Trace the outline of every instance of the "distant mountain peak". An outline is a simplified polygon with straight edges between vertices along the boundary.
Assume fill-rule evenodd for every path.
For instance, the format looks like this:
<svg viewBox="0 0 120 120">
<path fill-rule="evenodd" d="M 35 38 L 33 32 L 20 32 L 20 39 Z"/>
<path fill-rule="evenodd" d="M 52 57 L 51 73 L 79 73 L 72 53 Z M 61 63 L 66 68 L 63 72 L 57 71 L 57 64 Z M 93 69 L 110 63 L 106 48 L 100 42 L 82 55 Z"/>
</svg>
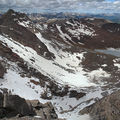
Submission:
<svg viewBox="0 0 120 120">
<path fill-rule="evenodd" d="M 16 13 L 13 9 L 9 9 L 6 14 Z"/>
</svg>

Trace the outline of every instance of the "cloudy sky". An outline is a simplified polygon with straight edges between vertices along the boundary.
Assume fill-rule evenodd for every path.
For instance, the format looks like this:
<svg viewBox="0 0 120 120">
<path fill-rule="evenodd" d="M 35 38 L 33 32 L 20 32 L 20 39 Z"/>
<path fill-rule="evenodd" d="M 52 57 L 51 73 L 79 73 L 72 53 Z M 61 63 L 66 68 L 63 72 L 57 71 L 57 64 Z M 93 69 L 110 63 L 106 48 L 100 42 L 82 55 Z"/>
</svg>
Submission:
<svg viewBox="0 0 120 120">
<path fill-rule="evenodd" d="M 65 12 L 71 12 L 88 13 L 120 13 L 120 0 L 0 0 L 0 11 L 5 11 L 10 8 L 16 9 L 16 10 L 24 12 Z"/>
</svg>

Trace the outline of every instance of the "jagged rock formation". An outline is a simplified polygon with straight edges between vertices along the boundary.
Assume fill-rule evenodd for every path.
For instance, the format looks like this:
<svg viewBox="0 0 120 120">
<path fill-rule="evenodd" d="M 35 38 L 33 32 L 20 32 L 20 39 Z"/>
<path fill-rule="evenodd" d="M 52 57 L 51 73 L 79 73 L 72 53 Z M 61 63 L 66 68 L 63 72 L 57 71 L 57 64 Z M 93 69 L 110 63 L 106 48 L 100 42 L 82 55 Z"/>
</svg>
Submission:
<svg viewBox="0 0 120 120">
<path fill-rule="evenodd" d="M 28 101 L 27 99 L 27 101 L 23 98 L 22 98 L 17 95 L 12 95 L 6 92 L 7 93 L 0 93 L 0 119 L 19 119 L 17 120 L 22 119 L 38 119 L 33 117 L 34 116 L 39 116 L 37 117 L 41 120 L 58 120 L 58 117 L 56 113 L 55 112 L 54 108 L 51 103 L 41 104 L 43 103 L 41 103 L 37 100 Z M 32 116 L 30 117 L 25 117 L 23 116 Z M 20 117 L 24 117 L 24 118 L 18 118 Z M 16 118 L 13 117 L 17 116 L 16 117 Z"/>
</svg>

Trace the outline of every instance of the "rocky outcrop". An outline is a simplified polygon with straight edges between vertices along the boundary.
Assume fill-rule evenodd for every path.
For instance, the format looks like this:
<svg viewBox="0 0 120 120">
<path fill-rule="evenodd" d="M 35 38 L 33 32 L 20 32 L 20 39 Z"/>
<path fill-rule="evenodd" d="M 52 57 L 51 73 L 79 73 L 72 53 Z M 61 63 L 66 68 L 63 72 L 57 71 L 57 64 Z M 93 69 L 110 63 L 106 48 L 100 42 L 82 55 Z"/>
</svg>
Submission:
<svg viewBox="0 0 120 120">
<path fill-rule="evenodd" d="M 18 114 L 21 116 L 31 115 L 35 115 L 35 111 L 34 113 L 31 103 L 27 103 L 26 100 L 16 95 L 11 95 L 7 93 L 2 94 L 1 92 L 0 95 L 0 118 L 7 117 L 12 117 L 17 115 Z"/>
<path fill-rule="evenodd" d="M 69 91 L 69 86 L 68 85 L 64 86 L 65 85 L 59 86 L 56 82 L 50 81 L 48 85 L 47 84 L 47 88 L 49 88 L 51 92 L 51 94 L 55 96 L 59 96 L 62 97 L 67 95 Z"/>
<path fill-rule="evenodd" d="M 78 92 L 75 90 L 71 90 L 69 96 L 70 98 L 74 98 L 79 99 L 87 94 L 83 92 Z"/>
<path fill-rule="evenodd" d="M 30 120 L 28 119 L 34 120 L 38 120 L 36 119 L 43 120 L 59 120 L 57 115 L 52 104 L 50 102 L 43 104 L 38 101 L 39 100 L 35 100 L 29 101 L 31 100 L 25 100 L 25 99 L 20 97 L 16 95 L 12 95 L 7 93 L 7 92 L 3 93 L 0 93 L 0 118 L 5 120 L 9 119 L 13 120 L 12 119 L 18 120 L 16 119 L 21 120 L 22 118 L 20 117 L 22 117 L 26 120 Z M 28 116 L 30 117 L 27 117 Z"/>
<path fill-rule="evenodd" d="M 48 83 L 47 88 L 48 88 L 50 89 L 46 89 L 41 95 L 41 98 L 49 100 L 51 100 L 53 96 L 57 96 L 62 97 L 69 95 L 69 98 L 76 98 L 78 100 L 86 95 L 86 93 L 84 92 L 79 92 L 76 90 L 70 90 L 70 87 L 67 85 L 63 86 L 65 85 L 59 86 L 58 84 L 51 81 L 50 83 L 49 81 L 49 85 Z"/>
<path fill-rule="evenodd" d="M 31 102 L 34 109 L 37 115 L 38 116 L 42 116 L 40 117 L 46 120 L 58 119 L 57 113 L 56 115 L 53 105 L 49 102 L 44 104 L 41 103 L 37 100 L 32 100 L 34 101 L 29 101 Z"/>
<path fill-rule="evenodd" d="M 91 115 L 92 120 L 119 120 L 120 116 L 120 90 L 102 99 L 96 103 L 86 108 L 79 112 L 82 114 L 85 114 L 86 113 Z"/>
</svg>

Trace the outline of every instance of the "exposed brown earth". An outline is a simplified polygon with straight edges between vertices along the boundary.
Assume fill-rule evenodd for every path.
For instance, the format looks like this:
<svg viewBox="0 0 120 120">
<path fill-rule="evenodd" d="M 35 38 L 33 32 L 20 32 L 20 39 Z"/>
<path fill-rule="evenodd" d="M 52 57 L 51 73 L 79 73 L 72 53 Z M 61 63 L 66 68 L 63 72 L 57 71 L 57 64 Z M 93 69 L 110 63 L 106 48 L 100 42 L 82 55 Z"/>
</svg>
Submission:
<svg viewBox="0 0 120 120">
<path fill-rule="evenodd" d="M 100 18 L 85 18 L 87 19 L 83 18 L 81 19 L 84 20 L 85 20 L 89 23 L 94 25 L 95 26 L 101 27 L 103 25 L 109 23 L 113 23 L 111 21 Z"/>
<path fill-rule="evenodd" d="M 109 55 L 103 54 L 98 52 L 94 52 L 90 51 L 92 52 L 86 52 L 88 53 L 84 54 L 84 58 L 82 62 L 83 68 L 84 68 L 89 71 L 96 70 L 98 70 L 100 67 L 107 72 L 113 72 L 114 70 L 118 70 L 118 68 L 114 66 L 114 62 L 113 61 L 116 57 Z M 103 67 L 105 66 L 102 67 L 102 65 L 106 64 L 105 65 L 107 66 Z"/>
</svg>

